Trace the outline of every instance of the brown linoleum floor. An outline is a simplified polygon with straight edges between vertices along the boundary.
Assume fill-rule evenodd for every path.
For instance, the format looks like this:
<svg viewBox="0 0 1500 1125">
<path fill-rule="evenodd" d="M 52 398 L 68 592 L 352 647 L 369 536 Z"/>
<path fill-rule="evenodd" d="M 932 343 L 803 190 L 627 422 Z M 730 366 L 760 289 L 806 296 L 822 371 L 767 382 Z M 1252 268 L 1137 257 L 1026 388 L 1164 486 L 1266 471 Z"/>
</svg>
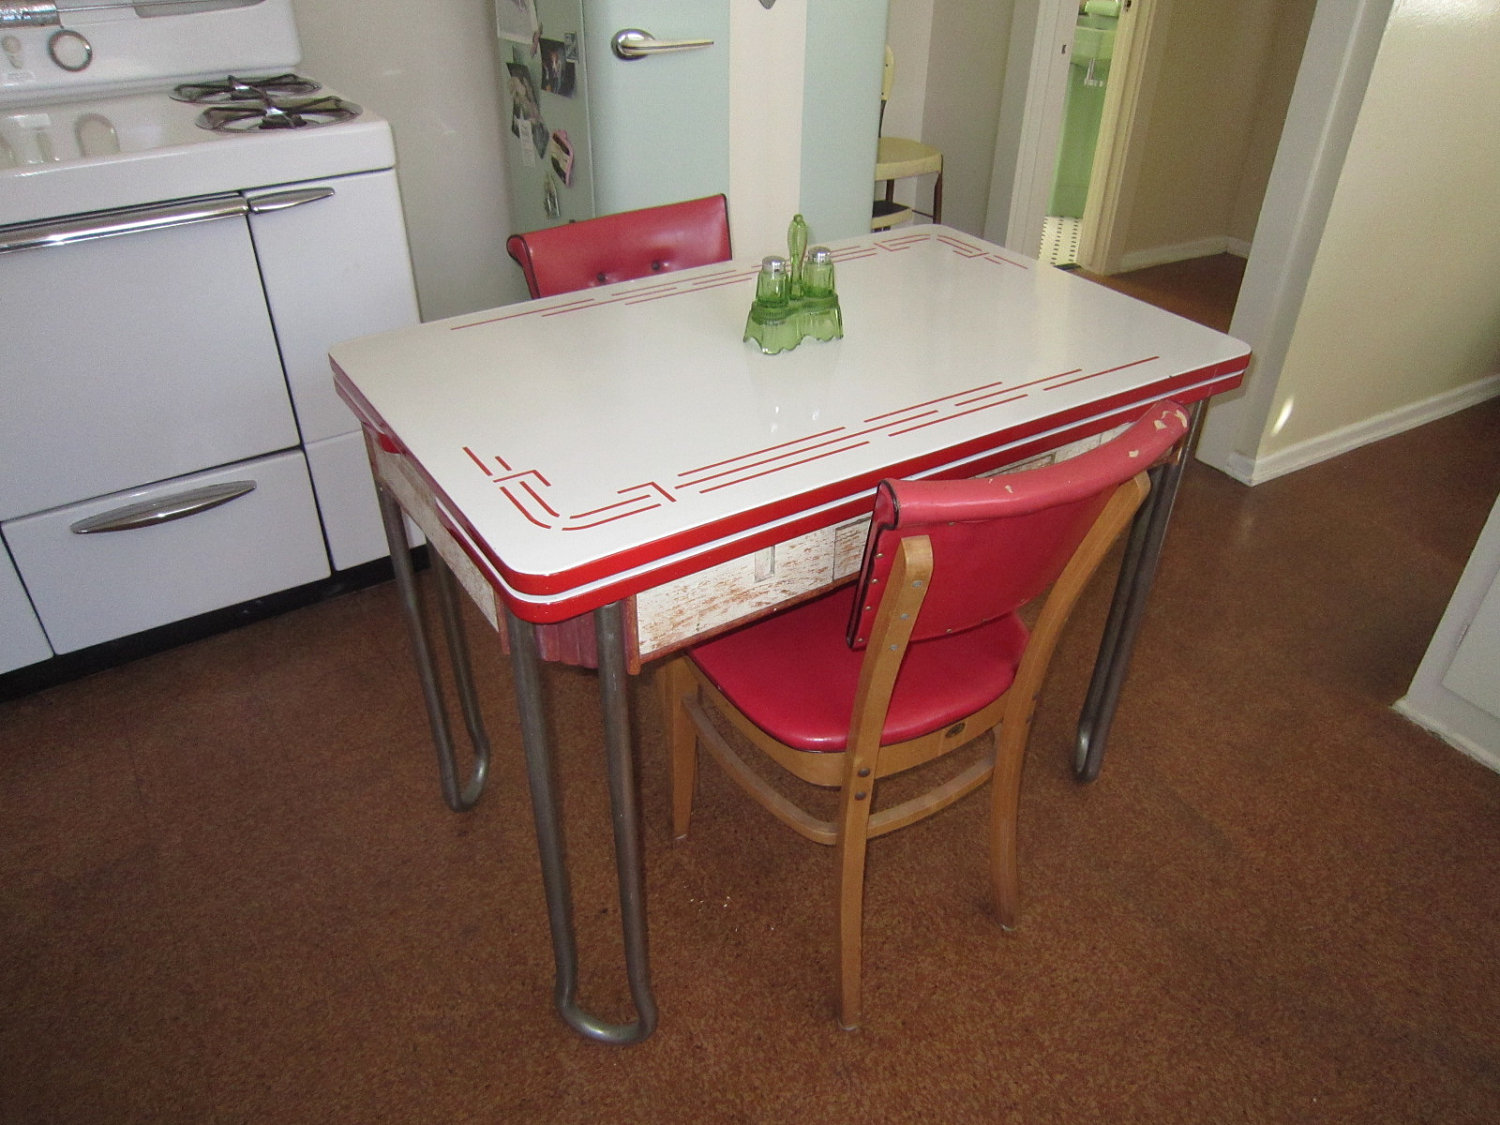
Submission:
<svg viewBox="0 0 1500 1125">
<path fill-rule="evenodd" d="M 475 631 L 498 760 L 490 791 L 473 814 L 453 815 L 441 803 L 392 587 L 373 588 L 0 705 L 0 1120 L 7 1123 L 624 1121 L 1481 1122 L 1500 1120 L 1500 778 L 1394 713 L 1500 485 L 1500 400 L 1250 490 L 1198 464 L 1189 471 L 1103 774 L 1092 787 L 1072 782 L 1066 747 L 1105 599 L 1094 590 L 1059 655 L 1023 782 L 1021 926 L 1002 933 L 986 913 L 982 798 L 871 847 L 865 1029 L 845 1034 L 832 1021 L 831 854 L 784 831 L 706 765 L 693 839 L 670 843 L 660 719 L 649 675 L 636 685 L 652 950 L 662 1025 L 646 1045 L 616 1050 L 582 1042 L 552 1014 L 550 953 L 506 669 L 489 638 Z M 591 673 L 560 669 L 547 675 L 567 799 L 587 1002 L 606 1016 L 625 1018 Z"/>
</svg>

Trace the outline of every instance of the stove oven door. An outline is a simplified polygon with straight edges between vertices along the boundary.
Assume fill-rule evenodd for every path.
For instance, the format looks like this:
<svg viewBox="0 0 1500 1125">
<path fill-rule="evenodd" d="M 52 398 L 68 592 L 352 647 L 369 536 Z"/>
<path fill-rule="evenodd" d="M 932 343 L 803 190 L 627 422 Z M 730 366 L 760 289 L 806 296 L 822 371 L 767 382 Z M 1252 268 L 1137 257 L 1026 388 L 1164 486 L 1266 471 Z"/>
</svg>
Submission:
<svg viewBox="0 0 1500 1125">
<path fill-rule="evenodd" d="M 4 307 L 4 359 L 0 363 L 0 530 L 55 651 L 66 652 L 327 576 L 327 555 L 241 197 L 232 194 L 0 230 L 0 307 Z M 254 483 L 248 495 L 198 514 L 142 529 L 80 534 L 73 525 L 122 504 L 174 498 L 225 471 Z"/>
<path fill-rule="evenodd" d="M 0 519 L 7 519 L 294 446 L 300 441 L 244 215 L 244 200 L 231 196 L 34 227 L 0 229 L 0 306 L 4 306 L 4 410 L 0 412 Z"/>
</svg>

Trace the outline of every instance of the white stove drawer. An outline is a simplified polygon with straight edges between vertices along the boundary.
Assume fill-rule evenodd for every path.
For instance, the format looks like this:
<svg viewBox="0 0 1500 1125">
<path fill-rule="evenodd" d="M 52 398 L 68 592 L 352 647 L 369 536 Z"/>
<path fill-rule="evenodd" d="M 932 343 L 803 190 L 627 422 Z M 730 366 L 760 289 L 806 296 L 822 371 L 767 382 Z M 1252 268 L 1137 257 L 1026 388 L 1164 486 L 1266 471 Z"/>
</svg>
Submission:
<svg viewBox="0 0 1500 1125">
<path fill-rule="evenodd" d="M 305 460 L 299 451 L 291 451 L 5 522 L 0 527 L 55 651 L 64 653 L 317 580 L 330 572 Z M 194 513 L 154 522 L 139 510 L 153 504 L 169 511 L 218 499 L 209 489 L 248 484 L 253 487 Z M 120 530 L 88 529 L 107 514 L 121 515 L 123 524 L 140 524 Z"/>
</svg>

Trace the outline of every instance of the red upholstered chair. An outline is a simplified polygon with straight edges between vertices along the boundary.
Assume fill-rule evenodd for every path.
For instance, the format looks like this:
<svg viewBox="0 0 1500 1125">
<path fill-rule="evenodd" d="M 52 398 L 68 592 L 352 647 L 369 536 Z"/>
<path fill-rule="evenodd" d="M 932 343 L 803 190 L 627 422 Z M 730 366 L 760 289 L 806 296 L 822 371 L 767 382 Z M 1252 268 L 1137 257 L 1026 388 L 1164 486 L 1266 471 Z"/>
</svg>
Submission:
<svg viewBox="0 0 1500 1125">
<path fill-rule="evenodd" d="M 1167 454 L 1186 431 L 1186 414 L 1174 403 L 1160 403 L 1120 436 L 1078 457 L 1041 468 L 988 478 L 932 482 L 884 481 L 879 488 L 858 583 L 692 648 L 669 667 L 674 835 L 681 839 L 689 830 L 700 742 L 748 793 L 798 833 L 838 849 L 839 1023 L 854 1028 L 860 1019 L 861 931 L 866 841 L 929 816 L 992 779 L 991 874 L 998 918 L 1007 929 L 1017 917 L 1016 820 L 1022 762 L 1036 701 L 1061 630 L 1084 586 L 1149 490 L 1148 468 Z M 885 808 L 878 801 L 881 779 L 934 761 L 998 727 L 992 750 L 965 765 L 942 764 L 927 789 Z M 763 776 L 780 768 L 804 782 L 840 790 L 836 817 L 819 820 Z M 757 750 L 758 769 L 712 724 L 705 700 Z M 1029 631 L 1018 611 L 1040 598 L 1036 624 Z"/>
<path fill-rule="evenodd" d="M 507 252 L 523 269 L 531 296 L 535 298 L 727 260 L 731 255 L 726 199 L 722 194 L 694 200 L 597 217 L 528 233 L 512 235 L 507 241 Z"/>
</svg>

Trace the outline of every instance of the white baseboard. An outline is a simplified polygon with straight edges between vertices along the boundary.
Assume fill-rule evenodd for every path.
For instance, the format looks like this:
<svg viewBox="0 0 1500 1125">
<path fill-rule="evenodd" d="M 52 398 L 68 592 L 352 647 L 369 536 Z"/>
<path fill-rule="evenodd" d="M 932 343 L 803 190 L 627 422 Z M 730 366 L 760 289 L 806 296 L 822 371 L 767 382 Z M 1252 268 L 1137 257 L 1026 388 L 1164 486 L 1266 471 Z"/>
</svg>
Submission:
<svg viewBox="0 0 1500 1125">
<path fill-rule="evenodd" d="M 1122 273 L 1140 269 L 1224 253 L 1229 253 L 1242 258 L 1248 258 L 1252 244 L 1243 240 L 1220 236 L 1195 241 L 1128 252 L 1122 255 L 1117 272 Z"/>
<path fill-rule="evenodd" d="M 1241 483 L 1255 485 L 1332 458 L 1365 445 L 1439 419 L 1500 394 L 1500 372 L 1467 385 L 1341 428 L 1297 444 L 1264 457 L 1253 459 L 1237 453 L 1230 455 L 1222 469 Z"/>
<path fill-rule="evenodd" d="M 1393 704 L 1393 709 L 1476 761 L 1495 771 L 1500 773 L 1500 738 L 1493 718 L 1481 716 L 1481 723 L 1477 727 L 1471 722 L 1464 730 L 1462 721 L 1453 721 L 1451 716 L 1432 713 L 1432 709 L 1407 696 Z M 1486 720 L 1489 730 L 1482 730 Z M 1483 740 L 1487 732 L 1489 741 Z"/>
</svg>

